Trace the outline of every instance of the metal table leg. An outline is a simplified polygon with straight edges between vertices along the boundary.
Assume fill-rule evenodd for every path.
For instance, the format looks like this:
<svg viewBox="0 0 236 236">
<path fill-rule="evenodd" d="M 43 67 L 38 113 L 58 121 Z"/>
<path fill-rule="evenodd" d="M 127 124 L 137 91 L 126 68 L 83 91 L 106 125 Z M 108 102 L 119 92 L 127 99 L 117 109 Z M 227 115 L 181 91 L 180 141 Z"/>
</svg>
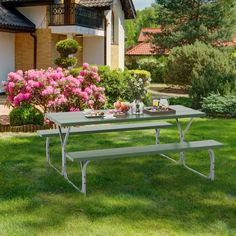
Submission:
<svg viewBox="0 0 236 236">
<path fill-rule="evenodd" d="M 178 129 L 180 136 L 180 143 L 183 143 L 185 139 L 185 137 L 193 121 L 193 118 L 190 118 L 190 120 L 187 125 L 185 129 L 183 131 L 181 125 L 178 118 L 176 118 L 176 121 Z M 180 162 L 184 164 L 185 162 L 184 156 L 184 152 L 181 152 L 180 155 Z"/>
<path fill-rule="evenodd" d="M 62 131 L 62 127 L 60 126 L 58 126 L 60 139 L 61 141 L 62 157 L 62 168 L 61 172 L 62 176 L 65 176 L 63 177 L 67 178 L 66 161 L 66 147 L 70 132 L 71 128 L 72 127 L 68 127 L 65 136 Z"/>
</svg>

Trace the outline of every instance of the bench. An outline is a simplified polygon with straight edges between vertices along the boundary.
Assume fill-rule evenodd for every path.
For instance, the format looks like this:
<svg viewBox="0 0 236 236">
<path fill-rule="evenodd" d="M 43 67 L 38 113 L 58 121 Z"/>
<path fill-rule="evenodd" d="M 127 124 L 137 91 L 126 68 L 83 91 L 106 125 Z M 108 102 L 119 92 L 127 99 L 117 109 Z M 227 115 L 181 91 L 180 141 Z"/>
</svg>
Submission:
<svg viewBox="0 0 236 236">
<path fill-rule="evenodd" d="M 164 144 L 151 145 L 140 147 L 133 147 L 117 148 L 101 150 L 87 151 L 71 152 L 67 153 L 67 158 L 74 162 L 75 161 L 79 161 L 81 165 L 82 173 L 82 186 L 80 191 L 86 195 L 86 168 L 87 164 L 91 161 L 97 161 L 109 159 L 113 159 L 127 157 L 137 157 L 146 155 L 150 155 L 166 153 L 190 151 L 193 152 L 193 151 L 208 150 L 210 157 L 210 172 L 209 176 L 201 174 L 203 176 L 211 180 L 214 180 L 214 153 L 213 149 L 223 147 L 223 144 L 213 140 L 207 140 L 203 141 L 198 141 L 178 143 Z"/>
<path fill-rule="evenodd" d="M 112 132 L 127 131 L 142 130 L 155 129 L 156 131 L 156 143 L 158 143 L 159 129 L 163 128 L 167 128 L 173 125 L 167 122 L 147 122 L 149 123 L 140 122 L 138 123 L 128 124 L 103 125 L 95 125 L 76 127 L 72 127 L 70 131 L 70 135 L 86 134 L 97 133 L 103 133 Z M 53 137 L 60 135 L 58 129 L 50 129 L 48 130 L 43 130 L 37 131 L 37 134 L 41 137 L 47 138 L 46 139 L 46 159 L 49 164 L 50 164 L 50 157 L 49 152 L 50 138 Z M 62 134 L 66 134 L 67 130 L 68 129 L 62 129 Z"/>
</svg>

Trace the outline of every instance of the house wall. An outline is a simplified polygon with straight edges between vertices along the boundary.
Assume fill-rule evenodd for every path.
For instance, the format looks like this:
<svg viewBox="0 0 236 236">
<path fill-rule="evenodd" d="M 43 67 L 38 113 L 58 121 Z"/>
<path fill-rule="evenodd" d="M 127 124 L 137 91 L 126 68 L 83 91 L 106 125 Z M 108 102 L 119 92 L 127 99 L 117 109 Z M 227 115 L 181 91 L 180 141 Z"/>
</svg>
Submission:
<svg viewBox="0 0 236 236">
<path fill-rule="evenodd" d="M 12 33 L 0 32 L 0 83 L 3 81 L 5 81 L 7 78 L 8 73 L 15 70 L 15 44 L 14 46 L 15 35 Z M 2 92 L 1 85 L 1 83 L 0 86 L 0 92 Z"/>
<path fill-rule="evenodd" d="M 112 10 L 107 11 L 105 13 L 107 21 L 107 65 L 111 66 L 111 68 L 117 68 L 124 69 L 124 65 L 125 45 L 125 34 L 124 25 L 125 19 L 123 10 L 121 5 L 120 0 L 115 0 L 113 6 Z M 114 28 L 115 32 L 114 33 L 114 42 L 112 42 L 112 12 L 113 10 L 114 16 Z"/>
<path fill-rule="evenodd" d="M 37 69 L 45 69 L 52 66 L 54 58 L 53 57 L 53 49 L 54 49 L 52 45 L 52 35 L 50 29 L 38 29 L 36 33 L 37 35 Z M 55 45 L 54 46 L 55 48 Z"/>
<path fill-rule="evenodd" d="M 25 70 L 32 69 L 34 65 L 34 53 L 33 55 L 34 43 L 33 38 L 31 37 L 29 33 L 19 33 L 15 34 L 15 60 L 14 58 L 16 70 Z"/>
<path fill-rule="evenodd" d="M 93 64 L 104 65 L 104 37 L 89 37 L 84 36 L 83 41 L 83 58 L 84 62 L 86 62 L 90 64 Z"/>
<path fill-rule="evenodd" d="M 31 21 L 35 24 L 37 29 L 47 28 L 47 6 L 31 6 L 29 7 L 20 7 L 16 9 L 19 11 Z"/>
</svg>

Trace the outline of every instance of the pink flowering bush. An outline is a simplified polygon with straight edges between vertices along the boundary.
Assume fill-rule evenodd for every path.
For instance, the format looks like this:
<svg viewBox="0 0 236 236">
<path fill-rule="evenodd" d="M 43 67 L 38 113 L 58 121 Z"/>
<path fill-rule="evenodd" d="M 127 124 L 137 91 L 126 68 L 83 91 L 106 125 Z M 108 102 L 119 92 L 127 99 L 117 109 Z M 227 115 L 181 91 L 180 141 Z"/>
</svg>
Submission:
<svg viewBox="0 0 236 236">
<path fill-rule="evenodd" d="M 7 82 L 4 83 L 4 87 L 7 94 L 9 104 L 14 107 L 18 107 L 24 104 L 29 104 L 41 107 L 44 112 L 55 111 L 78 111 L 87 108 L 100 109 L 105 103 L 105 99 L 104 88 L 97 86 L 101 80 L 97 72 L 97 67 L 90 68 L 89 64 L 84 63 L 83 68 L 80 72 L 79 76 L 73 77 L 68 70 L 64 70 L 60 68 L 55 69 L 49 68 L 46 70 L 30 70 L 25 72 L 21 71 L 13 72 L 9 73 Z"/>
</svg>

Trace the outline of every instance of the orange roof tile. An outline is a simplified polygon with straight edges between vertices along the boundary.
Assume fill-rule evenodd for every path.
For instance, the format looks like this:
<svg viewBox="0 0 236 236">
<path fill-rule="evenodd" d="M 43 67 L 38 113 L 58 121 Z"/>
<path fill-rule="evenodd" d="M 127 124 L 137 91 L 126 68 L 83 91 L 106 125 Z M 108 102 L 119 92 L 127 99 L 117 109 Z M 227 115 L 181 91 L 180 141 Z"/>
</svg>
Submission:
<svg viewBox="0 0 236 236">
<path fill-rule="evenodd" d="M 150 43 L 148 42 L 143 42 L 139 44 L 133 48 L 126 52 L 126 55 L 154 55 L 155 53 L 153 52 L 153 48 L 152 48 Z"/>
<path fill-rule="evenodd" d="M 138 42 L 143 42 L 149 40 L 149 36 L 145 33 L 148 33 L 157 34 L 162 32 L 161 28 L 143 28 L 140 33 L 138 40 Z"/>
</svg>

